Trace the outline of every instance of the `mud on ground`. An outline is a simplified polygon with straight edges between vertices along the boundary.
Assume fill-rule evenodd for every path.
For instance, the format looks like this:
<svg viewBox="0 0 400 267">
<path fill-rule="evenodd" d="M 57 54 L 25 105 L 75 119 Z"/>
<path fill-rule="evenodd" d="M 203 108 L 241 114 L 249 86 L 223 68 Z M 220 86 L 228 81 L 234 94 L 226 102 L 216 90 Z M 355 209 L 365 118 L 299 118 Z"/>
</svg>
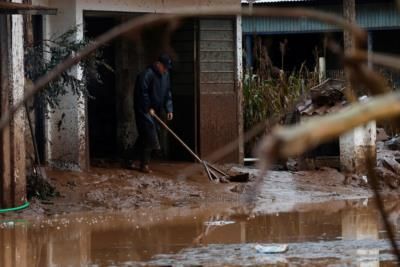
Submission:
<svg viewBox="0 0 400 267">
<path fill-rule="evenodd" d="M 300 203 L 316 202 L 343 199 L 352 199 L 372 196 L 365 182 L 359 179 L 350 179 L 336 170 L 328 168 L 323 168 L 318 171 L 301 171 L 297 172 L 277 171 L 270 171 L 267 176 L 256 182 L 258 173 L 257 169 L 242 167 L 233 167 L 233 171 L 249 172 L 252 180 L 246 184 L 240 183 L 218 184 L 209 182 L 205 175 L 200 171 L 187 177 L 182 177 L 182 171 L 188 168 L 188 163 L 156 163 L 152 166 L 155 171 L 151 174 L 144 174 L 138 171 L 125 169 L 115 166 L 104 168 L 97 167 L 91 168 L 90 172 L 71 172 L 47 170 L 47 175 L 51 184 L 55 186 L 60 196 L 45 200 L 31 199 L 31 208 L 22 212 L 27 215 L 47 215 L 86 211 L 122 210 L 152 207 L 186 207 L 225 202 L 248 205 L 251 201 L 261 211 L 290 210 Z"/>
</svg>

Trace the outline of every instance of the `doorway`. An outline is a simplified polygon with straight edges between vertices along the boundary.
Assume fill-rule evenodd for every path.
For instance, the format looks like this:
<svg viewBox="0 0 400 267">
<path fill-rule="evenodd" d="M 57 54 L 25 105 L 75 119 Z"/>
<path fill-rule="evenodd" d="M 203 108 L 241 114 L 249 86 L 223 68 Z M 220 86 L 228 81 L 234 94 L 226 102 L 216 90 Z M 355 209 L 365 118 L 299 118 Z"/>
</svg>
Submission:
<svg viewBox="0 0 400 267">
<path fill-rule="evenodd" d="M 156 60 L 161 52 L 170 51 L 173 59 L 173 69 L 170 74 L 174 106 L 174 120 L 168 124 L 192 149 L 196 151 L 196 107 L 196 79 L 195 75 L 196 57 L 196 20 L 188 20 L 183 23 L 179 29 L 170 35 L 170 43 L 173 54 L 164 39 L 167 25 L 156 28 L 154 27 L 143 30 L 140 40 L 135 39 L 128 33 L 103 48 L 104 60 L 113 68 L 114 72 L 101 68 L 100 73 L 103 83 L 99 84 L 94 81 L 89 81 L 88 88 L 91 97 L 88 104 L 89 142 L 91 161 L 97 159 L 114 160 L 138 158 L 138 152 L 135 148 L 135 142 L 138 136 L 133 107 L 134 86 L 136 77 L 139 73 Z M 84 20 L 86 37 L 93 39 L 116 25 L 141 14 L 107 12 L 85 12 Z M 173 140 L 165 131 L 161 131 L 160 140 L 163 148 L 162 153 L 158 156 L 160 160 L 186 161 L 193 159 L 175 140 Z"/>
<path fill-rule="evenodd" d="M 88 80 L 87 88 L 90 95 L 88 102 L 89 141 L 89 150 L 92 159 L 105 158 L 113 158 L 117 157 L 116 144 L 116 102 L 115 73 L 103 66 L 99 66 L 99 73 L 102 82 L 100 83 L 93 79 Z M 116 25 L 115 18 L 109 17 L 85 16 L 84 22 L 86 38 L 93 39 L 102 34 Z M 115 70 L 115 42 L 102 47 L 103 61 Z"/>
</svg>

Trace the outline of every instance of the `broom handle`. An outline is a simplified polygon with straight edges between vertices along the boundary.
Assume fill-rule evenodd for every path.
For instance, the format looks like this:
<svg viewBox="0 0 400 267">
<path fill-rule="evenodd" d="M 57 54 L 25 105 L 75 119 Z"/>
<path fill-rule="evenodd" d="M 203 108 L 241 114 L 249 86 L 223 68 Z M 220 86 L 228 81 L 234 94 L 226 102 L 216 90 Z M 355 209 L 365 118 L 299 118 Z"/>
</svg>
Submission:
<svg viewBox="0 0 400 267">
<path fill-rule="evenodd" d="M 203 160 L 195 153 L 194 153 L 190 147 L 186 145 L 184 141 L 182 140 L 168 127 L 156 114 L 152 114 L 153 117 L 168 131 L 171 135 L 175 137 L 178 142 L 182 144 L 181 145 L 185 147 L 188 152 L 200 163 L 203 163 Z"/>
</svg>

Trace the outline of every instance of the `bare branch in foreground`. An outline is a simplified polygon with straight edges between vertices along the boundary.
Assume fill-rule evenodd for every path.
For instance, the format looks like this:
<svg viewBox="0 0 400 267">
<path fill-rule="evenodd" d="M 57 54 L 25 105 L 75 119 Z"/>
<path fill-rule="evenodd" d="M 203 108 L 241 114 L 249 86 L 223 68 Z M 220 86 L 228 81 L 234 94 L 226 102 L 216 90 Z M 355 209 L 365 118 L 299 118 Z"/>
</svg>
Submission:
<svg viewBox="0 0 400 267">
<path fill-rule="evenodd" d="M 400 58 L 396 55 L 390 54 L 386 54 L 375 52 L 369 52 L 362 50 L 356 50 L 349 54 L 345 55 L 346 60 L 360 63 L 361 62 L 365 62 L 369 59 L 373 64 L 382 66 L 390 68 L 397 71 L 400 71 Z"/>
<path fill-rule="evenodd" d="M 260 155 L 265 163 L 271 163 L 277 159 L 300 155 L 310 149 L 339 136 L 356 127 L 367 123 L 370 121 L 391 118 L 400 115 L 400 93 L 397 92 L 375 97 L 366 102 L 360 103 L 355 103 L 337 113 L 331 114 L 313 119 L 299 125 L 287 127 L 276 128 L 271 134 L 265 138 L 260 147 Z"/>
<path fill-rule="evenodd" d="M 50 82 L 54 80 L 64 72 L 80 62 L 84 58 L 94 52 L 95 50 L 119 36 L 128 32 L 134 35 L 139 33 L 146 26 L 158 25 L 167 22 L 171 22 L 192 17 L 221 16 L 245 15 L 250 16 L 282 17 L 309 18 L 318 21 L 337 26 L 350 32 L 354 35 L 356 42 L 356 47 L 361 47 L 366 41 L 366 32 L 356 25 L 350 23 L 341 17 L 329 13 L 307 9 L 297 8 L 259 8 L 250 10 L 246 8 L 227 7 L 225 6 L 220 8 L 212 7 L 202 8 L 198 10 L 193 10 L 193 8 L 180 8 L 171 10 L 171 14 L 163 14 L 165 15 L 155 14 L 145 15 L 131 20 L 115 27 L 109 31 L 95 39 L 95 41 L 74 55 L 72 55 L 58 65 L 46 75 L 37 80 L 34 85 L 27 88 L 26 93 L 22 100 L 20 101 L 7 112 L 3 114 L 0 120 L 0 131 L 6 126 L 15 112 L 23 106 L 25 102 L 32 98 L 38 92 Z"/>
<path fill-rule="evenodd" d="M 396 240 L 393 228 L 389 221 L 384 205 L 384 203 L 379 191 L 379 183 L 378 178 L 374 169 L 374 164 L 373 157 L 367 153 L 366 157 L 368 172 L 368 178 L 369 184 L 374 193 L 375 197 L 375 202 L 380 214 L 383 221 L 384 225 L 386 231 L 392 247 L 397 258 L 397 264 L 400 265 L 400 252 Z"/>
</svg>

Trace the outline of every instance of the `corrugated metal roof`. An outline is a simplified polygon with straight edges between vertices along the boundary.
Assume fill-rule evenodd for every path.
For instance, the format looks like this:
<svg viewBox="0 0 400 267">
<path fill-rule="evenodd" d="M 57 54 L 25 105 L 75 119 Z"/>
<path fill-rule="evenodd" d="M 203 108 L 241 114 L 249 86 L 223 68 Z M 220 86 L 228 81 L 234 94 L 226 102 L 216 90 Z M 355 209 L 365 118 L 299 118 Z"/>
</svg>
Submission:
<svg viewBox="0 0 400 267">
<path fill-rule="evenodd" d="M 334 31 L 339 30 L 337 27 L 308 19 L 274 18 L 252 17 L 243 17 L 243 33 L 250 33 L 271 34 L 288 33 L 315 32 Z M 400 28 L 400 16 L 394 3 L 372 3 L 370 4 L 363 4 L 357 5 L 357 21 L 360 26 L 369 29 Z M 313 7 L 316 9 L 327 12 L 342 15 L 342 6 L 324 6 L 322 7 Z"/>
</svg>

